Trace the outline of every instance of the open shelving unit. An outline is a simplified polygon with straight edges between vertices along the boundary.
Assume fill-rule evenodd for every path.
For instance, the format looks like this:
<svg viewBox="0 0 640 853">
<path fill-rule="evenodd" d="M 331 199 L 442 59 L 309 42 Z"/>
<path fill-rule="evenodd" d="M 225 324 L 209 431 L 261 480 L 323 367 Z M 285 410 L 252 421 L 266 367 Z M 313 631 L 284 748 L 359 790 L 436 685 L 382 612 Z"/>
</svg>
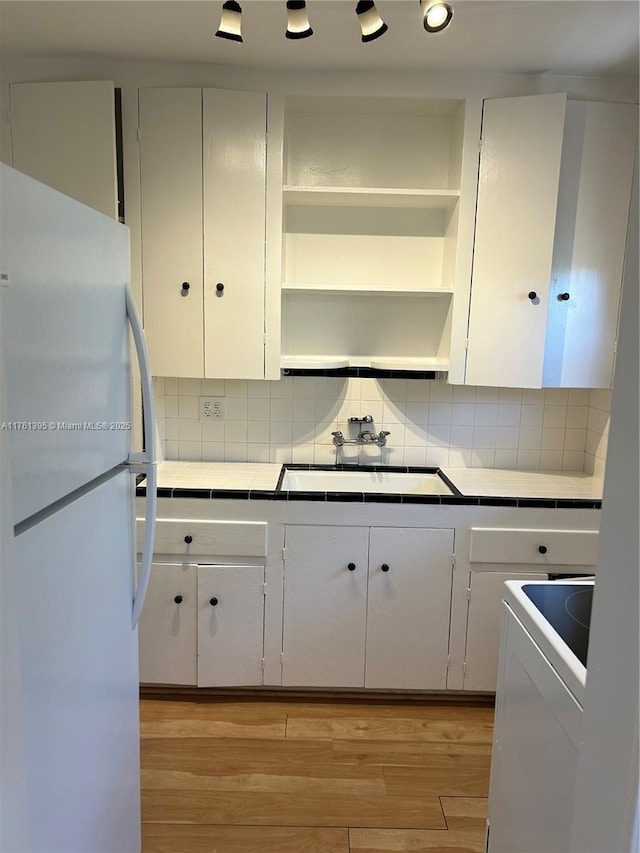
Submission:
<svg viewBox="0 0 640 853">
<path fill-rule="evenodd" d="M 464 117 L 464 102 L 451 100 L 308 96 L 285 99 L 283 194 L 282 367 L 287 369 L 359 367 L 387 370 L 446 371 L 448 367 L 456 257 Z"/>
</svg>

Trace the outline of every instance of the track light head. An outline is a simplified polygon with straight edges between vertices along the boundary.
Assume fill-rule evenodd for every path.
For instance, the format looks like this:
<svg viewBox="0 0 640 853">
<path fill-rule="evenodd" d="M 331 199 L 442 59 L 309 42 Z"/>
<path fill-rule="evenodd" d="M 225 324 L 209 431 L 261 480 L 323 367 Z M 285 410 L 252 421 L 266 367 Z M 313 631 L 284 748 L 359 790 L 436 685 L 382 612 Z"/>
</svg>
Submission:
<svg viewBox="0 0 640 853">
<path fill-rule="evenodd" d="M 214 36 L 238 42 L 243 42 L 241 32 L 242 10 L 240 4 L 235 0 L 227 0 L 223 5 L 221 19 L 219 27 Z"/>
<path fill-rule="evenodd" d="M 361 0 L 357 4 L 356 11 L 362 34 L 362 42 L 369 42 L 374 40 L 381 36 L 389 29 L 381 18 L 374 4 L 373 0 Z"/>
<path fill-rule="evenodd" d="M 441 0 L 419 0 L 423 15 L 423 24 L 426 31 L 432 33 L 442 32 L 450 24 L 453 17 L 453 9 L 450 4 Z"/>
<path fill-rule="evenodd" d="M 287 29 L 285 34 L 287 39 L 300 39 L 309 37 L 313 34 L 313 30 L 310 26 L 304 0 L 287 0 L 286 6 L 287 10 Z"/>
</svg>

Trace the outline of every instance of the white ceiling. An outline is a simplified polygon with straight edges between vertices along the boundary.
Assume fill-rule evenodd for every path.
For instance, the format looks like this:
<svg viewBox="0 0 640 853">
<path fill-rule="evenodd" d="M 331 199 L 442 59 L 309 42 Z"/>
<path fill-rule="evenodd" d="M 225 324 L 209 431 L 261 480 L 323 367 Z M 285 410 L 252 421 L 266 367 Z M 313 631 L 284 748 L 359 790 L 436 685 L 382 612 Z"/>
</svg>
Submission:
<svg viewBox="0 0 640 853">
<path fill-rule="evenodd" d="M 376 42 L 361 44 L 354 0 L 308 0 L 307 7 L 315 35 L 309 39 L 297 41 L 284 39 L 286 16 L 284 0 L 241 0 L 243 11 L 243 45 L 213 37 L 219 21 L 222 2 L 180 0 L 17 0 L 0 3 L 0 48 L 3 56 L 56 57 L 210 63 L 284 69 L 407 69 L 433 71 L 515 72 L 638 77 L 640 2 L 632 0 L 451 0 L 455 14 L 450 28 L 440 34 L 428 34 L 422 29 L 419 0 L 377 0 L 377 7 L 390 30 Z"/>
</svg>

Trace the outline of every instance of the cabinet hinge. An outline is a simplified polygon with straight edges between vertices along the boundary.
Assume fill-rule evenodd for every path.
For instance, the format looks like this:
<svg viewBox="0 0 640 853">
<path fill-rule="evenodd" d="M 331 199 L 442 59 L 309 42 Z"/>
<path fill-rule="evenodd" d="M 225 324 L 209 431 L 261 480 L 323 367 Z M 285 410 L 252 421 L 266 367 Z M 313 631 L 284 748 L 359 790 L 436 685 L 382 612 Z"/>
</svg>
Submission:
<svg viewBox="0 0 640 853">
<path fill-rule="evenodd" d="M 478 143 L 478 152 L 481 153 L 482 147 L 482 139 L 480 136 Z"/>
<path fill-rule="evenodd" d="M 467 674 L 466 673 L 466 659 L 463 663 L 463 675 Z"/>
<path fill-rule="evenodd" d="M 139 126 L 137 129 L 137 140 L 140 141 L 142 136 L 141 129 Z"/>
<path fill-rule="evenodd" d="M 469 346 L 469 338 L 466 338 L 464 343 L 464 347 L 468 352 Z"/>
<path fill-rule="evenodd" d="M 451 658 L 449 654 L 447 657 L 447 659 L 446 670 L 448 671 L 450 667 L 450 662 Z"/>
<path fill-rule="evenodd" d="M 283 562 L 285 561 L 286 553 L 286 548 L 283 548 L 282 551 L 282 558 Z"/>
<path fill-rule="evenodd" d="M 12 114 L 11 110 L 7 110 L 7 120 L 10 125 L 12 122 Z"/>
<path fill-rule="evenodd" d="M 618 341 L 616 340 L 613 345 L 613 354 L 614 356 L 618 353 L 617 352 Z"/>
<path fill-rule="evenodd" d="M 266 345 L 267 341 L 267 336 L 266 332 L 264 333 L 263 334 L 263 344 Z"/>
<path fill-rule="evenodd" d="M 470 600 L 471 596 L 471 587 L 468 587 L 467 590 L 467 600 Z"/>
<path fill-rule="evenodd" d="M 280 659 L 281 669 L 283 666 L 284 654 L 282 651 L 280 654 Z"/>
<path fill-rule="evenodd" d="M 456 556 L 454 555 L 452 555 L 451 560 L 451 565 L 452 571 L 455 570 L 456 562 Z"/>
<path fill-rule="evenodd" d="M 266 595 L 267 586 L 266 583 L 263 583 L 263 596 L 267 596 Z"/>
<path fill-rule="evenodd" d="M 265 667 L 265 658 L 263 657 L 261 661 L 262 672 L 264 675 Z"/>
</svg>

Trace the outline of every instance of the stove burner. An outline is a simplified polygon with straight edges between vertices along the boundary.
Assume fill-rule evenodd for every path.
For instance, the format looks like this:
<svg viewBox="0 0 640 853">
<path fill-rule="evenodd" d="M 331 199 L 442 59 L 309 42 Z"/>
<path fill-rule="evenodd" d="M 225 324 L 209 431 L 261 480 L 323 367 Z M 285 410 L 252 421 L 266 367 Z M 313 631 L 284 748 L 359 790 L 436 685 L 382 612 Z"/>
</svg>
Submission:
<svg viewBox="0 0 640 853">
<path fill-rule="evenodd" d="M 566 612 L 573 620 L 589 631 L 592 605 L 592 595 L 593 589 L 590 587 L 577 590 L 566 598 L 564 605 Z"/>
</svg>

